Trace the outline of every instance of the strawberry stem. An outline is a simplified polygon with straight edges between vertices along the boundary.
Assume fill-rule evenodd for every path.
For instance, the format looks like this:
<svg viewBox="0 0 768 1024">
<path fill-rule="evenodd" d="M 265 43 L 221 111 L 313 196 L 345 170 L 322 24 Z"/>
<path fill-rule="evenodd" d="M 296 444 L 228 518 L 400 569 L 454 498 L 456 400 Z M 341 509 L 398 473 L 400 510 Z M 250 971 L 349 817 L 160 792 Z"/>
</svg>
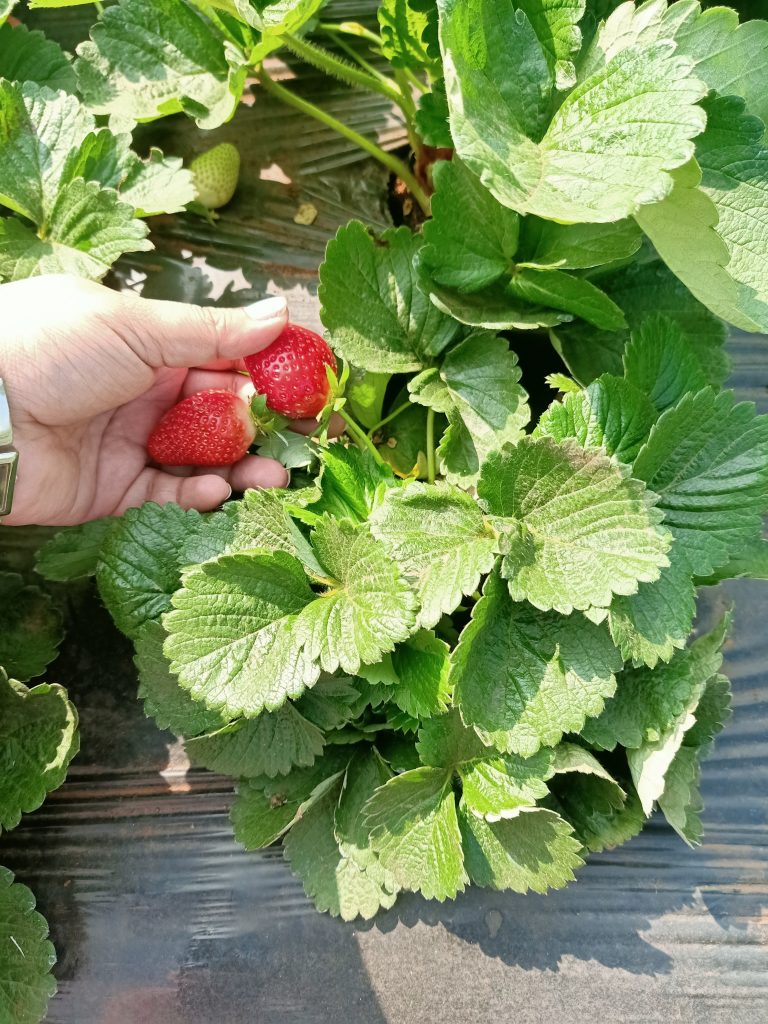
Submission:
<svg viewBox="0 0 768 1024">
<path fill-rule="evenodd" d="M 283 102 L 294 107 L 309 116 L 319 121 L 346 138 L 376 159 L 402 180 L 426 215 L 430 215 L 430 199 L 407 165 L 393 154 L 388 153 L 367 137 L 360 134 L 314 104 L 304 99 L 272 79 L 262 67 L 259 72 L 259 80 L 265 89 Z"/>
<path fill-rule="evenodd" d="M 433 408 L 429 408 L 427 412 L 426 431 L 427 480 L 429 484 L 434 484 L 436 476 L 436 464 L 435 451 L 434 428 L 435 413 Z"/>
<path fill-rule="evenodd" d="M 282 43 L 301 59 L 351 86 L 358 86 L 385 96 L 397 105 L 402 105 L 404 98 L 396 84 L 383 76 L 375 76 L 335 56 L 329 51 L 304 39 L 285 34 L 281 36 Z"/>
<path fill-rule="evenodd" d="M 411 401 L 408 400 L 396 408 L 367 431 L 368 436 L 372 438 L 376 433 L 379 430 L 394 419 L 411 406 Z"/>
<path fill-rule="evenodd" d="M 347 431 L 356 442 L 361 449 L 368 451 L 379 465 L 385 465 L 384 461 L 377 449 L 369 437 L 364 432 L 351 416 L 342 409 L 338 412 L 344 420 L 347 426 Z"/>
</svg>

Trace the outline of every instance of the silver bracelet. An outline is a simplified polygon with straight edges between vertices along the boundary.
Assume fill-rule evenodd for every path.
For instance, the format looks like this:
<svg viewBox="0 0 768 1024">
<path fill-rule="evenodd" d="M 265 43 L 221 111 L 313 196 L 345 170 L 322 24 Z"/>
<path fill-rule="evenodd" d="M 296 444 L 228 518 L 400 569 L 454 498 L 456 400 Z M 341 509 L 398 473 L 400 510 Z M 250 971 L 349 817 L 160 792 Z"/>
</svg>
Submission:
<svg viewBox="0 0 768 1024">
<path fill-rule="evenodd" d="M 0 377 L 0 517 L 10 514 L 12 506 L 18 459 L 18 454 L 12 444 L 13 438 L 10 411 L 3 381 Z"/>
</svg>

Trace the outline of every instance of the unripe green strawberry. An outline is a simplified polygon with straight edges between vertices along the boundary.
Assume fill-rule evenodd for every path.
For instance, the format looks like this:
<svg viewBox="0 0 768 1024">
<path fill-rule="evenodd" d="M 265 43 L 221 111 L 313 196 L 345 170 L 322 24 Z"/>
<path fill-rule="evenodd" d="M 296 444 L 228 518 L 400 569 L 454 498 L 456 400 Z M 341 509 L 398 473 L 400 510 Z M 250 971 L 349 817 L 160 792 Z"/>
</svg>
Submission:
<svg viewBox="0 0 768 1024">
<path fill-rule="evenodd" d="M 220 143 L 193 159 L 190 165 L 194 178 L 198 201 L 208 209 L 216 209 L 225 205 L 231 200 L 237 186 L 240 168 L 240 154 L 236 147 L 230 143 Z"/>
</svg>

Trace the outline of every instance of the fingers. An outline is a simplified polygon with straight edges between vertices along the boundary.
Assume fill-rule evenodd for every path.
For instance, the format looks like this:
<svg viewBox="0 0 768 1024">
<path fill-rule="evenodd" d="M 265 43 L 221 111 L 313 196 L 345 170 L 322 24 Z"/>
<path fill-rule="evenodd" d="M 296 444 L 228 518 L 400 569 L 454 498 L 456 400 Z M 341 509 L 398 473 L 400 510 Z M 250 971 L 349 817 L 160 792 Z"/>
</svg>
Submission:
<svg viewBox="0 0 768 1024">
<path fill-rule="evenodd" d="M 285 327 L 288 317 L 286 300 L 282 297 L 271 297 L 239 309 L 204 307 L 181 303 L 124 296 L 128 313 L 118 327 L 122 338 L 146 364 L 153 367 L 231 366 L 245 356 L 263 349 L 273 342 Z"/>
<path fill-rule="evenodd" d="M 313 418 L 294 420 L 290 424 L 290 429 L 298 433 L 308 436 L 314 433 L 318 426 L 317 420 Z M 345 424 L 341 416 L 337 413 L 333 413 L 330 419 L 328 429 L 328 436 L 333 437 L 339 436 L 344 432 Z"/>
<path fill-rule="evenodd" d="M 229 474 L 229 481 L 233 489 L 237 491 L 243 491 L 250 488 L 271 488 L 286 487 L 289 482 L 289 475 L 286 469 L 276 460 L 257 456 L 247 456 L 231 467 Z"/>
<path fill-rule="evenodd" d="M 225 390 L 241 397 L 245 401 L 249 403 L 255 391 L 254 387 L 249 377 L 235 371 L 223 371 L 194 369 L 189 371 L 185 380 L 180 397 L 184 398 L 201 391 L 210 389 Z"/>
</svg>

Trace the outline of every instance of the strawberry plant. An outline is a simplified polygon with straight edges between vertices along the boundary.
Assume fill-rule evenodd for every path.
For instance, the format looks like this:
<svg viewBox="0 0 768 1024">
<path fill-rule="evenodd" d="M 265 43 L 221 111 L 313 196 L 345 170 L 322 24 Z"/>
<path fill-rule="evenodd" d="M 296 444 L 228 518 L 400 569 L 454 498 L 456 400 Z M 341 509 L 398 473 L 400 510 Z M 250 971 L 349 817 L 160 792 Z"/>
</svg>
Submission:
<svg viewBox="0 0 768 1024">
<path fill-rule="evenodd" d="M 0 273 L 8 278 L 60 265 L 97 276 L 122 252 L 147 244 L 125 193 L 134 164 L 126 134 L 138 123 L 182 112 L 206 130 L 231 118 L 250 75 L 268 92 L 347 136 L 394 173 L 421 211 L 423 226 L 379 231 L 353 220 L 330 241 L 320 273 L 320 314 L 328 343 L 298 326 L 246 362 L 259 392 L 250 416 L 269 433 L 255 442 L 297 472 L 286 490 L 245 493 L 208 516 L 153 504 L 60 533 L 39 553 L 38 572 L 56 582 L 92 575 L 116 624 L 133 642 L 146 714 L 185 740 L 191 762 L 236 778 L 234 836 L 250 851 L 278 842 L 317 907 L 349 920 L 391 906 L 401 890 L 444 901 L 473 884 L 524 892 L 564 887 L 587 856 L 629 840 L 656 807 L 689 845 L 701 841 L 700 763 L 728 715 L 729 685 L 720 668 L 730 615 L 704 635 L 694 629 L 699 589 L 736 576 L 767 577 L 763 517 L 768 505 L 768 419 L 727 391 L 726 327 L 767 332 L 768 124 L 768 24 L 690 0 L 617 3 L 604 0 L 382 0 L 378 28 L 322 20 L 322 0 L 273 3 L 123 0 L 101 14 L 72 66 L 38 43 L 36 66 L 52 68 L 43 84 L 4 84 L 10 148 L 30 174 L 0 173 L 0 200 L 23 219 L 0 220 Z M 272 77 L 263 62 L 279 49 L 400 106 L 413 150 L 409 161 L 391 155 Z M 551 343 L 559 360 L 548 402 L 539 399 L 530 355 Z M 233 420 L 210 443 L 226 463 L 254 439 L 243 407 L 233 410 L 242 432 L 231 449 Z M 67 125 L 50 173 L 29 155 L 48 124 Z M 282 439 L 280 415 L 317 416 L 314 438 Z M 183 452 L 149 448 L 163 462 L 200 455 L 165 424 L 157 431 Z M 78 248 L 55 233 L 88 222 L 105 231 Z M 103 222 L 69 214 L 78 197 L 104 210 Z M 348 423 L 345 440 L 327 439 L 333 412 Z"/>
</svg>

